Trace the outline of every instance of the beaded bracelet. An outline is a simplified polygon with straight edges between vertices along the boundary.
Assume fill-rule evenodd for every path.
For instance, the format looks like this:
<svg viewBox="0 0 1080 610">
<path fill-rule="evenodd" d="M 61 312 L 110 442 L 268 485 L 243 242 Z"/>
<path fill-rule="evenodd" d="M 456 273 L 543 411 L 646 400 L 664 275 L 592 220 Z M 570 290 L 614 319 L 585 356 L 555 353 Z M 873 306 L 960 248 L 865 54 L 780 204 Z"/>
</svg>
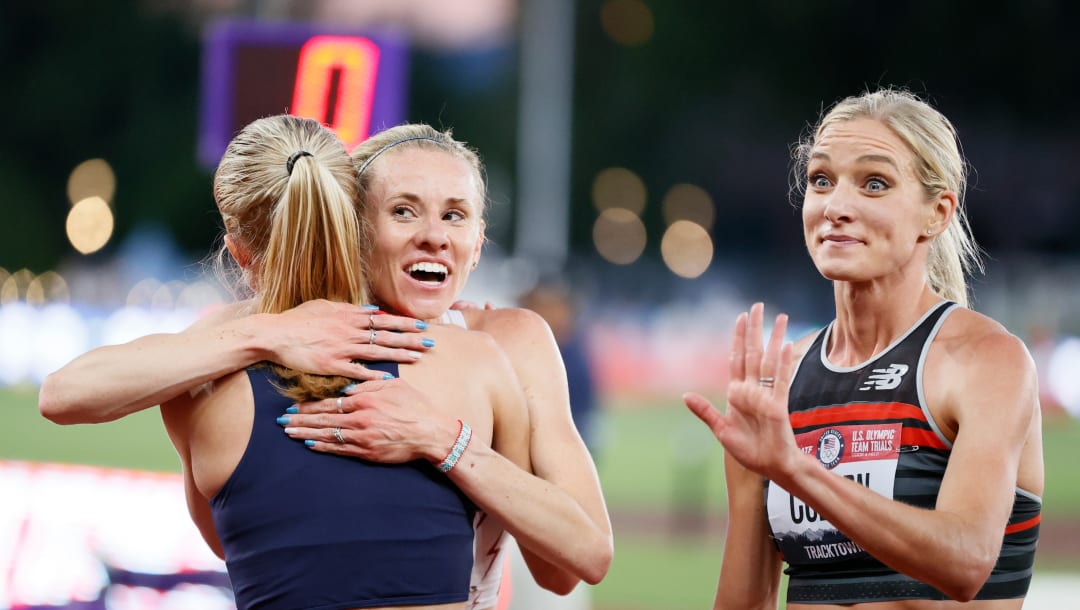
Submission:
<svg viewBox="0 0 1080 610">
<path fill-rule="evenodd" d="M 471 427 L 466 423 L 459 419 L 460 429 L 456 440 L 451 450 L 444 460 L 437 466 L 441 472 L 447 473 L 453 469 L 468 446 L 471 439 L 472 433 Z"/>
</svg>

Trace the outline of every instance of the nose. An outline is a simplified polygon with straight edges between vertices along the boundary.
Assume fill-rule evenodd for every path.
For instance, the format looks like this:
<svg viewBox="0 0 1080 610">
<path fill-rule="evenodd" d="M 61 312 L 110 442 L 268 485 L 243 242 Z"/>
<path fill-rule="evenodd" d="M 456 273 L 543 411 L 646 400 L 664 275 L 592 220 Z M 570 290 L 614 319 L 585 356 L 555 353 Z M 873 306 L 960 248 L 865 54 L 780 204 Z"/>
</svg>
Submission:
<svg viewBox="0 0 1080 610">
<path fill-rule="evenodd" d="M 442 250 L 448 248 L 450 243 L 449 234 L 446 227 L 439 217 L 430 217 L 423 220 L 423 225 L 417 234 L 417 238 L 421 246 L 435 250 Z"/>
<path fill-rule="evenodd" d="M 823 214 L 826 219 L 834 224 L 851 221 L 853 217 L 854 209 L 853 205 L 856 195 L 851 187 L 845 182 L 842 182 L 823 196 Z"/>
</svg>

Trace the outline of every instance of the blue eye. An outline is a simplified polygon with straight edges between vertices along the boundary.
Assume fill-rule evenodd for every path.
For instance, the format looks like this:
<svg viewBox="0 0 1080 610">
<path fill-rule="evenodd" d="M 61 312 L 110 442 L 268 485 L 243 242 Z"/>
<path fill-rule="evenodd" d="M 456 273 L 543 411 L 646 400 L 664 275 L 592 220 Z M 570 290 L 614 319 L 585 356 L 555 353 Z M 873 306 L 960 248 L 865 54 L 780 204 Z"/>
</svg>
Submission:
<svg viewBox="0 0 1080 610">
<path fill-rule="evenodd" d="M 872 178 L 867 181 L 866 186 L 867 190 L 874 192 L 878 192 L 886 190 L 888 188 L 888 184 L 883 180 L 879 178 Z"/>
<path fill-rule="evenodd" d="M 820 189 L 828 188 L 832 184 L 827 177 L 821 174 L 817 174 L 809 177 L 809 181 L 810 185 L 815 188 Z"/>
</svg>

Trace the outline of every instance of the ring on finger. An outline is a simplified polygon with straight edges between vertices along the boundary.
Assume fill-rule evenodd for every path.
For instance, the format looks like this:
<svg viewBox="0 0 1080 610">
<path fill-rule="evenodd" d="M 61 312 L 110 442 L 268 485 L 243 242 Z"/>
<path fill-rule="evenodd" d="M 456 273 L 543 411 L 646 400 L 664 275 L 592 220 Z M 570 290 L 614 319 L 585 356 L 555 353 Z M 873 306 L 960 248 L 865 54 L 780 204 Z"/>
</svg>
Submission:
<svg viewBox="0 0 1080 610">
<path fill-rule="evenodd" d="M 371 328 L 370 331 L 369 340 L 369 344 L 374 344 L 376 340 L 376 333 L 377 331 L 373 328 Z"/>
<path fill-rule="evenodd" d="M 344 413 L 342 406 L 343 397 L 338 397 L 336 403 L 337 411 L 342 414 Z"/>
<path fill-rule="evenodd" d="M 345 440 L 342 435 L 340 426 L 333 429 L 333 434 L 336 440 L 340 444 L 345 444 Z"/>
<path fill-rule="evenodd" d="M 770 388 L 774 387 L 775 381 L 775 377 L 771 376 L 764 376 L 759 378 L 758 382 L 760 386 Z"/>
</svg>

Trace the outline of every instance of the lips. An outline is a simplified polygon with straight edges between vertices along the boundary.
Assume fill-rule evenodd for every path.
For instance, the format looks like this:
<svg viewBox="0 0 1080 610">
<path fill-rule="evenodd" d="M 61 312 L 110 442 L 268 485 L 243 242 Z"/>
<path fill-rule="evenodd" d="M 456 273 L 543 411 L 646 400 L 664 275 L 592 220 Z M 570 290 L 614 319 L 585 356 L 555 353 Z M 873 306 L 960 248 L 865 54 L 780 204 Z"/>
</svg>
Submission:
<svg viewBox="0 0 1080 610">
<path fill-rule="evenodd" d="M 445 282 L 449 275 L 449 271 L 446 265 L 438 262 L 428 261 L 420 261 L 407 266 L 405 270 L 413 279 L 423 284 L 431 286 L 438 286 Z"/>
<path fill-rule="evenodd" d="M 830 233 L 825 235 L 821 239 L 822 242 L 840 245 L 859 244 L 864 242 L 854 237 L 844 234 Z"/>
</svg>

